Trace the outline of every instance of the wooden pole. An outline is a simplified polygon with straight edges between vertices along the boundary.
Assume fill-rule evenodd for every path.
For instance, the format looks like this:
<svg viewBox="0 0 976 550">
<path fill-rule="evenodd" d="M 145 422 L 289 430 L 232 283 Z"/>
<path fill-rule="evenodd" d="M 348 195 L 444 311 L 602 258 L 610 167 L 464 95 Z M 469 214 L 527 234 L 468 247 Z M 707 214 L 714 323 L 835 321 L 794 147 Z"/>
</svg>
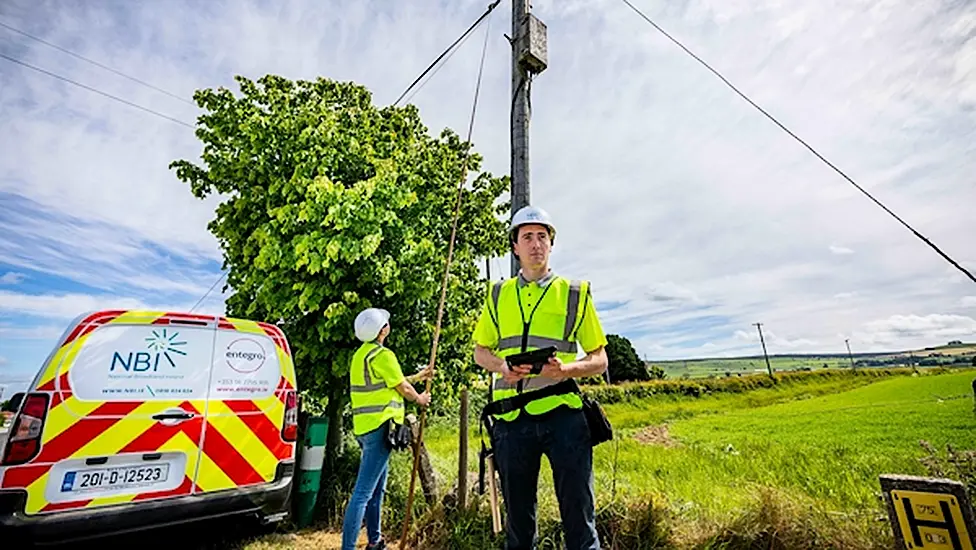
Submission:
<svg viewBox="0 0 976 550">
<path fill-rule="evenodd" d="M 460 509 L 467 509 L 467 489 L 468 473 L 467 463 L 468 461 L 468 388 L 463 388 L 461 392 L 460 415 L 460 425 L 458 461 L 458 505 Z"/>
<path fill-rule="evenodd" d="M 531 75 L 519 62 L 519 47 L 523 22 L 530 10 L 530 0 L 512 0 L 512 32 L 511 87 L 512 99 L 510 116 L 511 154 L 510 160 L 511 188 L 511 211 L 512 217 L 520 209 L 530 204 L 529 163 L 530 84 Z M 511 275 L 516 276 L 519 271 L 519 262 L 514 252 L 510 253 Z"/>
<path fill-rule="evenodd" d="M 469 161 L 471 156 L 470 150 L 466 149 L 461 168 L 454 210 L 441 290 L 428 367 L 432 372 L 435 365 L 446 299 L 447 290 L 457 233 L 465 182 L 467 178 Z M 420 452 L 426 420 L 427 408 L 420 410 L 420 419 L 417 436 L 413 451 L 413 461 L 405 514 L 399 546 L 401 550 L 405 549 L 410 526 L 417 472 L 420 462 Z M 482 79 L 489 34 L 486 32 L 481 58 L 465 146 L 470 148 L 473 129 Z M 426 379 L 425 392 L 431 391 L 431 378 Z M 489 7 L 489 12 L 495 7 L 499 0 Z"/>
</svg>

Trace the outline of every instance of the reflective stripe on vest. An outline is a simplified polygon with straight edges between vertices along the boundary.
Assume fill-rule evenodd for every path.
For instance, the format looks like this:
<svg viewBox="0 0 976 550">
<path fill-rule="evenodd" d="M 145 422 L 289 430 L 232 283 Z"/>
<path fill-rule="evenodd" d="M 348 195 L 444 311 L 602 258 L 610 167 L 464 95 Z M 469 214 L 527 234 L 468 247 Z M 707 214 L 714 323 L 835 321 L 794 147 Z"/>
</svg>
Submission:
<svg viewBox="0 0 976 550">
<path fill-rule="evenodd" d="M 363 359 L 361 368 L 362 382 L 357 380 L 350 369 L 350 387 L 353 417 L 354 433 L 358 435 L 374 430 L 391 418 L 402 423 L 404 407 L 403 399 L 395 389 L 387 387 L 386 383 L 381 380 L 374 381 L 371 373 L 370 362 L 386 349 L 382 346 L 374 343 L 373 348 L 368 351 Z M 361 354 L 361 350 L 354 355 L 354 359 Z"/>
<path fill-rule="evenodd" d="M 353 408 L 354 414 L 365 414 L 383 412 L 388 407 L 396 409 L 403 409 L 403 403 L 397 400 L 395 400 L 385 404 L 381 405 L 365 406 L 354 409 Z"/>
<path fill-rule="evenodd" d="M 363 385 L 351 384 L 350 388 L 351 392 L 357 393 L 370 392 L 387 388 L 386 384 L 381 381 L 377 383 L 372 382 L 369 366 L 370 361 L 383 350 L 382 346 L 378 346 L 368 353 L 364 361 L 364 379 L 365 383 Z M 357 408 L 353 410 L 356 412 Z"/>
<path fill-rule="evenodd" d="M 556 347 L 557 355 L 564 363 L 574 361 L 577 355 L 577 347 L 575 334 L 582 315 L 581 298 L 587 295 L 588 283 L 555 278 L 547 284 L 534 309 L 546 304 L 541 319 L 533 311 L 529 312 L 530 318 L 524 320 L 529 323 L 528 334 L 524 335 L 523 315 L 519 300 L 518 278 L 497 282 L 491 285 L 489 312 L 499 334 L 499 342 L 496 354 L 502 357 L 523 351 L 551 346 Z M 557 383 L 557 380 L 535 375 L 525 376 L 519 389 L 518 383 L 510 384 L 498 375 L 493 375 L 492 400 L 500 400 L 517 394 L 537 390 Z M 560 405 L 566 404 L 572 408 L 580 408 L 582 404 L 577 394 L 568 394 L 548 397 L 530 402 L 525 408 L 526 413 L 533 415 L 542 414 Z M 515 420 L 521 411 L 515 411 L 495 417 L 504 420 Z M 553 299 L 560 305 L 554 305 Z"/>
</svg>

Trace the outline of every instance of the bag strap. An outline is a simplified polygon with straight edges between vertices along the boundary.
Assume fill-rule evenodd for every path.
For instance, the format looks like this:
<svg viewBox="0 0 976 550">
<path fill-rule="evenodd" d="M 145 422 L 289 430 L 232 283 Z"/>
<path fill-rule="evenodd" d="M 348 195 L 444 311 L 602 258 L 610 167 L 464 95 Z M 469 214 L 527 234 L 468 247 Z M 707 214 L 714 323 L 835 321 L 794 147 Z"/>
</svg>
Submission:
<svg viewBox="0 0 976 550">
<path fill-rule="evenodd" d="M 536 390 L 515 395 L 511 397 L 488 403 L 482 410 L 482 419 L 484 420 L 491 415 L 504 414 L 509 413 L 522 408 L 527 404 L 535 400 L 556 395 L 572 393 L 581 394 L 581 390 L 574 379 L 568 379 L 558 383 Z"/>
</svg>

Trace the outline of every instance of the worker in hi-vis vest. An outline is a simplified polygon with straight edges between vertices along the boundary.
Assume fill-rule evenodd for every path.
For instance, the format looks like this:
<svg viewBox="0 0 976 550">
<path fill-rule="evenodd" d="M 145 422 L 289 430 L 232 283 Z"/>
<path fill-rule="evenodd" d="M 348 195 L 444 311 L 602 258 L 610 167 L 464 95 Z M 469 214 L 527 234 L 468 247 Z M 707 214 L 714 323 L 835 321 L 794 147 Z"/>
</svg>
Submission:
<svg viewBox="0 0 976 550">
<path fill-rule="evenodd" d="M 383 309 L 370 308 L 359 313 L 354 322 L 356 337 L 364 343 L 353 356 L 349 373 L 354 435 L 362 450 L 361 460 L 355 485 L 346 508 L 343 526 L 342 550 L 355 549 L 364 516 L 366 521 L 368 550 L 379 550 L 386 547 L 381 532 L 381 510 L 388 472 L 388 461 L 392 450 L 386 437 L 392 421 L 402 425 L 404 421 L 404 397 L 426 408 L 432 398 L 429 392 L 418 393 L 412 384 L 432 377 L 433 371 L 428 367 L 410 377 L 405 377 L 393 351 L 382 345 L 390 332 L 389 313 Z"/>
<path fill-rule="evenodd" d="M 597 314 L 587 281 L 570 281 L 553 273 L 549 267 L 549 259 L 556 232 L 548 214 L 543 209 L 527 206 L 516 213 L 509 228 L 511 246 L 521 265 L 519 276 L 502 281 L 489 282 L 485 303 L 474 332 L 476 363 L 492 373 L 492 401 L 499 401 L 523 393 L 531 393 L 570 379 L 604 374 L 608 364 L 605 348 L 607 341 Z M 550 463 L 567 548 L 572 550 L 600 548 L 596 526 L 590 436 L 579 393 L 567 392 L 532 400 L 520 409 L 494 416 L 491 439 L 502 488 L 507 519 L 506 540 L 508 549 L 535 548 L 537 487 L 541 456 L 546 455 Z M 508 365 L 505 356 L 550 346 L 556 347 L 556 353 L 537 376 L 530 374 L 531 365 Z M 586 355 L 578 359 L 578 344 Z"/>
</svg>

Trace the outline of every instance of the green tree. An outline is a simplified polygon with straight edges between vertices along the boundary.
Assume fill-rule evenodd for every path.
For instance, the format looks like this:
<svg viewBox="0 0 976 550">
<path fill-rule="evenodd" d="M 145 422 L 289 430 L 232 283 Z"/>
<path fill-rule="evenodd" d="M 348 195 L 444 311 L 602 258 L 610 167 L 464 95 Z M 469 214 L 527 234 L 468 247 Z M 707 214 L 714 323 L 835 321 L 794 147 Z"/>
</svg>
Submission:
<svg viewBox="0 0 976 550">
<path fill-rule="evenodd" d="M 657 365 L 651 365 L 647 367 L 647 371 L 650 379 L 661 380 L 665 379 L 667 375 L 666 374 L 663 368 Z"/>
<path fill-rule="evenodd" d="M 341 418 L 348 399 L 348 363 L 358 345 L 353 332 L 353 318 L 364 307 L 383 307 L 392 313 L 389 342 L 408 374 L 428 362 L 459 179 L 464 157 L 472 148 L 448 128 L 434 138 L 420 120 L 416 107 L 375 107 L 366 87 L 322 78 L 312 81 L 293 81 L 272 74 L 254 81 L 238 76 L 240 96 L 224 88 L 198 90 L 193 96 L 205 113 L 199 117 L 196 135 L 203 142 L 202 164 L 177 159 L 170 166 L 198 199 L 217 193 L 222 199 L 208 227 L 220 242 L 231 295 L 226 303 L 229 315 L 279 323 L 292 345 L 300 389 L 324 405 L 330 422 L 326 467 L 332 464 L 341 445 Z M 497 200 L 508 187 L 508 179 L 479 172 L 482 157 L 472 152 L 466 168 L 477 175 L 465 188 L 438 355 L 434 403 L 444 408 L 472 371 L 470 335 L 484 296 L 484 281 L 479 280 L 477 258 L 504 253 L 507 245 L 498 215 L 508 210 L 508 204 Z"/>
<path fill-rule="evenodd" d="M 651 379 L 644 363 L 638 356 L 631 343 L 626 337 L 614 334 L 607 334 L 608 343 L 606 349 L 608 360 L 608 369 L 611 382 L 634 381 L 645 381 Z"/>
</svg>

